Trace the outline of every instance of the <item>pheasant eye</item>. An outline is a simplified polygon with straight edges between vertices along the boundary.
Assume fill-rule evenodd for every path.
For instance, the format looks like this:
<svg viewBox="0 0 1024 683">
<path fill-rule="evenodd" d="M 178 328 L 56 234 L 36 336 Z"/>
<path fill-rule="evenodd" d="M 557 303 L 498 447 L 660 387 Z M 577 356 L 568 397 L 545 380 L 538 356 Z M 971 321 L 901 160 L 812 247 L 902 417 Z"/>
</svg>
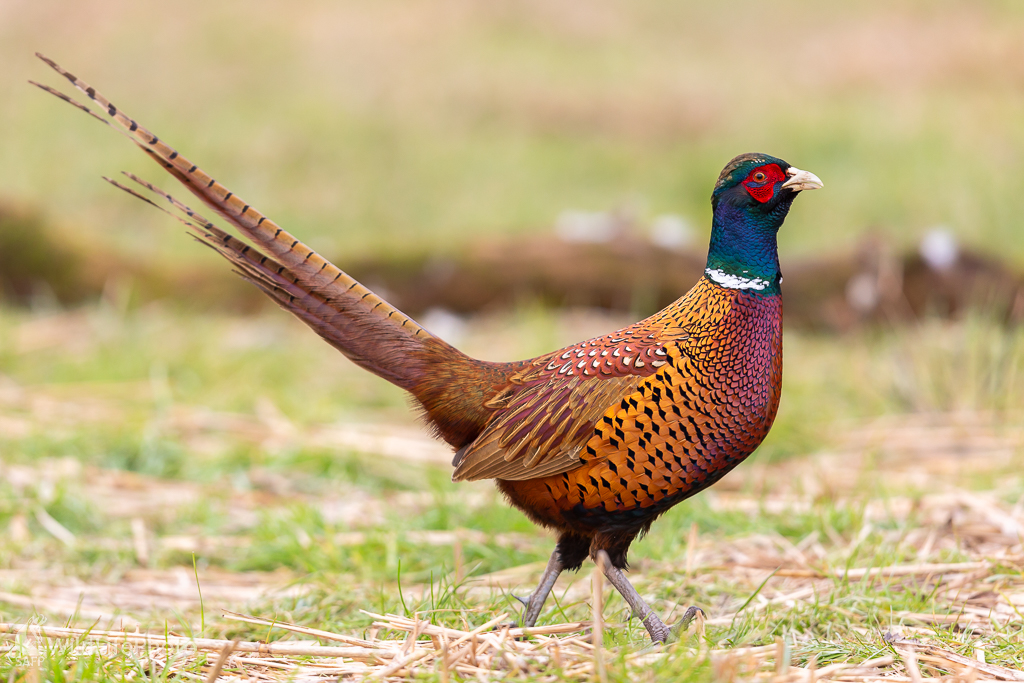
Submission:
<svg viewBox="0 0 1024 683">
<path fill-rule="evenodd" d="M 759 171 L 759 172 L 755 173 L 753 177 L 753 180 L 757 182 L 761 182 L 765 181 L 766 177 L 765 173 Z"/>
</svg>

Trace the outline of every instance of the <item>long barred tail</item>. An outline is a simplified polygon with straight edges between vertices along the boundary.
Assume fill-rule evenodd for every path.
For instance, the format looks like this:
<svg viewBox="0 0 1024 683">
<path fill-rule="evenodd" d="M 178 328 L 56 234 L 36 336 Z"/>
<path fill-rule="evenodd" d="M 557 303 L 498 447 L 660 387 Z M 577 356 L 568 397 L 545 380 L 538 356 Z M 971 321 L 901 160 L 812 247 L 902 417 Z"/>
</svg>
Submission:
<svg viewBox="0 0 1024 683">
<path fill-rule="evenodd" d="M 453 364 L 476 363 L 436 337 L 245 202 L 159 138 L 125 114 L 92 87 L 41 54 L 36 55 L 100 106 L 96 111 L 41 83 L 31 83 L 80 109 L 127 136 L 161 166 L 248 239 L 255 247 L 220 229 L 169 194 L 134 176 L 128 176 L 153 192 L 187 217 L 183 219 L 192 229 L 192 235 L 231 262 L 238 273 L 259 287 L 281 306 L 296 315 L 333 346 L 362 367 L 417 395 L 433 423 L 436 419 L 429 395 L 423 395 L 423 378 L 434 363 Z M 136 192 L 110 180 L 115 185 L 148 202 L 155 203 Z M 447 441 L 444 425 L 437 425 Z"/>
</svg>

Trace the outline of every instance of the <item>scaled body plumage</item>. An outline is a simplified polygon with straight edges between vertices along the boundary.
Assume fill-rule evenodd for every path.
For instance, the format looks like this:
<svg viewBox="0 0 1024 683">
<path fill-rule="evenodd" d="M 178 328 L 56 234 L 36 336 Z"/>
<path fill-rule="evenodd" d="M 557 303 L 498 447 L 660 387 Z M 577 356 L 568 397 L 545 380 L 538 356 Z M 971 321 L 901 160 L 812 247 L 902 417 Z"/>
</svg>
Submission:
<svg viewBox="0 0 1024 683">
<path fill-rule="evenodd" d="M 782 350 L 781 297 L 758 298 L 738 290 L 728 290 L 704 280 L 672 307 L 643 322 L 641 329 L 659 338 L 668 324 L 677 338 L 664 344 L 667 362 L 623 393 L 597 420 L 574 469 L 540 478 L 501 482 L 501 486 L 520 507 L 532 511 L 537 521 L 582 535 L 597 529 L 614 530 L 625 546 L 658 515 L 673 504 L 711 485 L 755 449 L 768 432 L 777 412 L 781 391 Z M 625 547 L 603 547 L 611 556 L 613 564 L 625 565 Z"/>
<path fill-rule="evenodd" d="M 42 87 L 124 134 L 252 244 L 233 236 L 150 183 L 128 176 L 184 215 L 193 235 L 232 263 L 236 270 L 357 364 L 412 393 L 437 436 L 455 448 L 455 480 L 494 479 L 509 501 L 538 523 L 555 530 L 560 536 L 540 586 L 529 598 L 523 622 L 532 626 L 559 572 L 608 555 L 604 573 L 640 617 L 654 640 L 666 640 L 669 630 L 638 595 L 623 574 L 629 544 L 668 508 L 714 483 L 752 452 L 767 434 L 780 404 L 782 361 L 782 306 L 776 235 L 797 193 L 822 186 L 816 177 L 772 156 L 752 154 L 738 156 L 723 169 L 713 193 L 714 220 L 706 274 L 689 293 L 661 312 L 621 330 L 526 361 L 497 363 L 472 359 L 437 338 L 246 203 L 76 77 L 41 57 L 99 106 L 95 111 L 48 87 Z M 113 183 L 152 204 L 135 190 Z"/>
</svg>

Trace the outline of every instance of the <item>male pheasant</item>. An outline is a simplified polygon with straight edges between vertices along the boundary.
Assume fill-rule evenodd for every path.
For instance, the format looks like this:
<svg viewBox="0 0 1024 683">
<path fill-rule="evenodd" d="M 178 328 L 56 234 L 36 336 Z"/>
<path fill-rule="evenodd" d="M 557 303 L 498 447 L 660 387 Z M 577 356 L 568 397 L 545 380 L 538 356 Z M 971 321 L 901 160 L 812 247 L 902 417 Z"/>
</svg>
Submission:
<svg viewBox="0 0 1024 683">
<path fill-rule="evenodd" d="M 316 253 L 126 115 L 87 84 L 39 54 L 44 61 L 100 106 L 97 113 L 54 89 L 35 83 L 125 134 L 149 156 L 250 241 L 252 246 L 219 228 L 165 192 L 131 174 L 127 175 L 184 214 L 194 237 L 230 261 L 235 270 L 357 364 L 410 392 L 437 436 L 455 448 L 453 480 L 493 479 L 506 498 L 535 522 L 556 531 L 558 540 L 540 584 L 526 602 L 524 624 L 532 627 L 560 571 L 579 568 L 588 556 L 596 560 L 656 641 L 665 641 L 672 633 L 632 587 L 623 572 L 630 543 L 668 509 L 717 481 L 758 447 L 772 425 L 780 401 L 782 364 L 782 306 L 776 236 L 798 192 L 823 187 L 818 177 L 765 154 L 741 154 L 726 165 L 714 186 L 711 242 L 705 274 L 687 294 L 661 312 L 621 330 L 527 360 L 502 364 L 469 358 L 422 327 Z M 111 180 L 113 184 L 153 204 L 140 194 Z"/>
</svg>

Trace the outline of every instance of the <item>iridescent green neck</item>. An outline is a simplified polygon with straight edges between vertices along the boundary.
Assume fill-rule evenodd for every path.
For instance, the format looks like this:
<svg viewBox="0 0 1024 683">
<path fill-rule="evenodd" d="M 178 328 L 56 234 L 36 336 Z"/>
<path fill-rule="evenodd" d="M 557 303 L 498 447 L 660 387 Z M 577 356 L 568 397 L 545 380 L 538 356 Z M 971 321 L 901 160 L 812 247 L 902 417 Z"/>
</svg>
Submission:
<svg viewBox="0 0 1024 683">
<path fill-rule="evenodd" d="M 711 238 L 705 274 L 711 280 L 724 287 L 749 291 L 750 293 L 767 296 L 780 294 L 781 275 L 777 247 L 777 233 L 791 205 L 791 201 L 780 202 L 771 212 L 763 213 L 754 208 L 735 205 L 727 201 L 715 204 Z"/>
</svg>

